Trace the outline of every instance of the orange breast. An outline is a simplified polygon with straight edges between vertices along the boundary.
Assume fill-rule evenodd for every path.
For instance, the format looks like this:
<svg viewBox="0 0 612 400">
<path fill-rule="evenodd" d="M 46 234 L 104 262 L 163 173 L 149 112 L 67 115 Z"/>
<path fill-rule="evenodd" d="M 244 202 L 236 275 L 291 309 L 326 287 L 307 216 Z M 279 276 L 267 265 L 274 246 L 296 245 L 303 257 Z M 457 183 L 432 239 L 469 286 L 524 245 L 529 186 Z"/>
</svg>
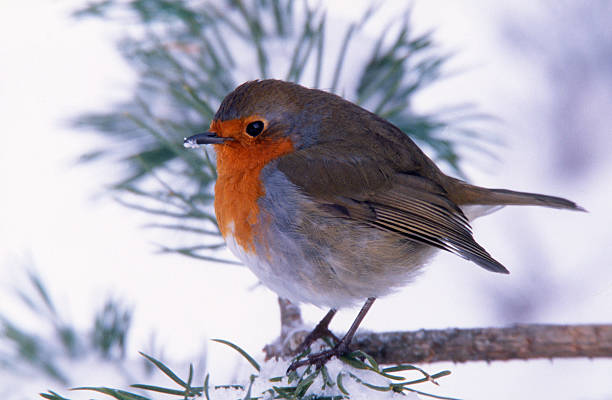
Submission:
<svg viewBox="0 0 612 400">
<path fill-rule="evenodd" d="M 255 251 L 254 240 L 260 213 L 257 201 L 266 193 L 260 178 L 261 172 L 266 164 L 282 155 L 293 151 L 293 144 L 289 138 L 283 138 L 278 140 L 263 140 L 250 143 L 235 141 L 215 145 L 217 156 L 217 167 L 218 177 L 215 187 L 215 211 L 220 230 L 224 237 L 229 233 L 231 233 L 238 244 L 246 251 L 251 252 Z M 232 225 L 234 232 L 229 232 Z"/>
</svg>

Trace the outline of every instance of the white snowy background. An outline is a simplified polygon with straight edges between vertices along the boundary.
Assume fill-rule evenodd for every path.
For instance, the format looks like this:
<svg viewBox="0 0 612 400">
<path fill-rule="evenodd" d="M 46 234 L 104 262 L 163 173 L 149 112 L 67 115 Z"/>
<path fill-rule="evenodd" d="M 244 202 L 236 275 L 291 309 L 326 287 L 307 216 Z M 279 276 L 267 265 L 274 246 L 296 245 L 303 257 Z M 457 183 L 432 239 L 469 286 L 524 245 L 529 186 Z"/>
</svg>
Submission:
<svg viewBox="0 0 612 400">
<path fill-rule="evenodd" d="M 569 197 L 590 211 L 586 214 L 533 208 L 508 208 L 474 223 L 476 239 L 511 270 L 509 277 L 489 273 L 451 255 L 440 254 L 417 283 L 392 296 L 376 301 L 362 328 L 378 331 L 430 328 L 499 326 L 515 323 L 612 323 L 612 214 L 609 206 L 612 199 L 612 35 L 610 2 L 514 2 L 417 0 L 411 17 L 417 33 L 435 28 L 435 38 L 442 48 L 455 54 L 449 63 L 450 76 L 416 99 L 415 108 L 428 112 L 456 102 L 471 102 L 500 119 L 487 125 L 504 143 L 494 148 L 499 160 L 478 156 L 464 163 L 472 183 Z M 152 233 L 140 227 L 152 217 L 131 212 L 104 195 L 104 184 L 112 181 L 120 171 L 109 163 L 77 167 L 75 160 L 101 140 L 90 133 L 73 131 L 67 121 L 83 112 L 104 109 L 128 96 L 134 76 L 114 48 L 122 28 L 91 20 L 76 21 L 68 16 L 81 1 L 1 1 L 0 7 L 0 312 L 36 329 L 36 320 L 21 312 L 12 289 L 24 284 L 24 266 L 34 264 L 63 312 L 77 327 L 88 328 L 93 314 L 110 295 L 121 299 L 135 311 L 127 349 L 131 365 L 139 364 L 137 351 L 150 349 L 153 339 L 166 362 L 184 373 L 189 362 L 209 366 L 217 383 L 230 381 L 240 360 L 231 350 L 208 341 L 209 337 L 234 341 L 254 356 L 279 334 L 276 295 L 259 285 L 248 269 L 225 265 L 213 265 L 175 255 L 155 255 Z M 422 365 L 432 372 L 449 368 L 454 374 L 441 379 L 439 393 L 467 399 L 612 399 L 612 360 L 544 360 L 485 363 Z M 31 399 L 50 388 L 63 392 L 56 382 L 0 369 L 0 398 Z M 96 360 L 85 360 L 74 369 L 74 385 L 112 385 L 122 379 L 95 368 Z M 368 1 L 328 1 L 329 16 L 342 21 L 359 17 Z M 405 7 L 405 1 L 386 2 L 376 21 L 383 24 Z M 340 333 L 346 330 L 358 310 L 342 310 L 331 327 Z M 304 320 L 315 324 L 327 310 L 303 307 Z"/>
</svg>

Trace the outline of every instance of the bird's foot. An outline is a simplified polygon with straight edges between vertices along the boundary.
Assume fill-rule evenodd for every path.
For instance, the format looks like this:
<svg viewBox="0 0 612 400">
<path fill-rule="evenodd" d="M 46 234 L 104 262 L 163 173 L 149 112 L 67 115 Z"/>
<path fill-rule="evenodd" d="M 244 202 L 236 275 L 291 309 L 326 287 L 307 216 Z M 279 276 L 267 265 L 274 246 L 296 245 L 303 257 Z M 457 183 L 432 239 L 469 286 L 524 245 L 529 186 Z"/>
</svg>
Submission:
<svg viewBox="0 0 612 400">
<path fill-rule="evenodd" d="M 294 371 L 301 366 L 312 365 L 319 369 L 333 357 L 340 357 L 346 354 L 350 351 L 349 347 L 355 333 L 364 317 L 375 300 L 374 297 L 368 298 L 349 330 L 340 341 L 329 331 L 328 326 L 336 311 L 335 309 L 330 310 L 326 316 L 319 323 L 311 333 L 306 338 L 300 347 L 305 349 L 288 368 L 287 373 Z M 331 349 L 310 355 L 305 359 L 299 359 L 305 355 L 306 348 L 317 338 L 324 337 L 329 336 L 335 339 L 337 344 Z"/>
<path fill-rule="evenodd" d="M 340 339 L 329 330 L 327 326 L 322 326 L 319 324 L 309 333 L 298 347 L 295 354 L 301 354 L 305 352 L 313 343 L 319 339 L 331 338 L 335 345 L 341 343 Z"/>
<path fill-rule="evenodd" d="M 340 340 L 336 346 L 331 349 L 322 351 L 318 353 L 313 354 L 304 359 L 298 359 L 292 362 L 292 364 L 288 367 L 287 372 L 296 371 L 298 367 L 307 366 L 314 366 L 317 370 L 327 363 L 331 358 L 336 357 L 341 357 L 349 352 L 349 346 L 344 340 Z"/>
</svg>

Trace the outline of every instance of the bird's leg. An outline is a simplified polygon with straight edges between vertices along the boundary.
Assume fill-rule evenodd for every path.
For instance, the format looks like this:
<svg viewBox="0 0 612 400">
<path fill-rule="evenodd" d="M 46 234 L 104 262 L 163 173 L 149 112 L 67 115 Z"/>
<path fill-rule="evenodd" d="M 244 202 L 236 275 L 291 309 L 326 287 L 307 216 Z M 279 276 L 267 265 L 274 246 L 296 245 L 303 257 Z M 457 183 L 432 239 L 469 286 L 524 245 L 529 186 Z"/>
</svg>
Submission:
<svg viewBox="0 0 612 400">
<path fill-rule="evenodd" d="M 296 354 L 300 354 L 307 350 L 308 347 L 317 340 L 321 338 L 327 337 L 331 337 L 335 343 L 339 343 L 340 341 L 329 329 L 329 325 L 332 319 L 335 315 L 337 311 L 336 309 L 331 309 L 325 316 L 307 336 L 297 349 Z"/>
<path fill-rule="evenodd" d="M 287 371 L 293 371 L 302 366 L 309 365 L 314 365 L 318 368 L 321 367 L 334 356 L 339 357 L 349 352 L 350 344 L 359 326 L 375 300 L 374 296 L 367 299 L 367 300 L 348 331 L 342 339 L 338 341 L 335 347 L 329 350 L 324 351 L 308 356 L 305 360 L 294 361 L 289 367 Z M 319 324 L 323 323 L 328 316 L 330 321 L 335 313 L 335 310 L 331 310 Z"/>
</svg>

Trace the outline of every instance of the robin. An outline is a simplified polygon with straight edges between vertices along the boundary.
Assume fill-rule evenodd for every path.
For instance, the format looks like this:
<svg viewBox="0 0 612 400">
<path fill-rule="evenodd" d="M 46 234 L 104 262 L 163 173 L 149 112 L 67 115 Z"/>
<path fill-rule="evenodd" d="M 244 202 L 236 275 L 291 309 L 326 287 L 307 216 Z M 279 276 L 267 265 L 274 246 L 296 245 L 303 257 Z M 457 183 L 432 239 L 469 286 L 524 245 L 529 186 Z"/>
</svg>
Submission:
<svg viewBox="0 0 612 400">
<path fill-rule="evenodd" d="M 332 357 L 346 353 L 357 328 L 375 300 L 410 282 L 438 250 L 445 250 L 471 261 L 489 271 L 505 274 L 509 271 L 474 240 L 469 222 L 504 205 L 534 205 L 573 210 L 583 210 L 573 202 L 559 197 L 474 186 L 444 174 L 417 146 L 408 136 L 390 122 L 334 94 L 279 80 L 258 80 L 244 83 L 224 98 L 208 131 L 185 139 L 186 148 L 211 143 L 216 151 L 217 173 L 214 207 L 220 231 L 230 249 L 263 283 L 282 297 L 296 303 L 304 302 L 331 309 L 300 346 L 303 351 L 317 338 L 332 335 L 328 326 L 337 309 L 366 301 L 347 334 L 332 348 L 291 364 L 290 370 L 308 364 L 321 365 Z"/>
</svg>

